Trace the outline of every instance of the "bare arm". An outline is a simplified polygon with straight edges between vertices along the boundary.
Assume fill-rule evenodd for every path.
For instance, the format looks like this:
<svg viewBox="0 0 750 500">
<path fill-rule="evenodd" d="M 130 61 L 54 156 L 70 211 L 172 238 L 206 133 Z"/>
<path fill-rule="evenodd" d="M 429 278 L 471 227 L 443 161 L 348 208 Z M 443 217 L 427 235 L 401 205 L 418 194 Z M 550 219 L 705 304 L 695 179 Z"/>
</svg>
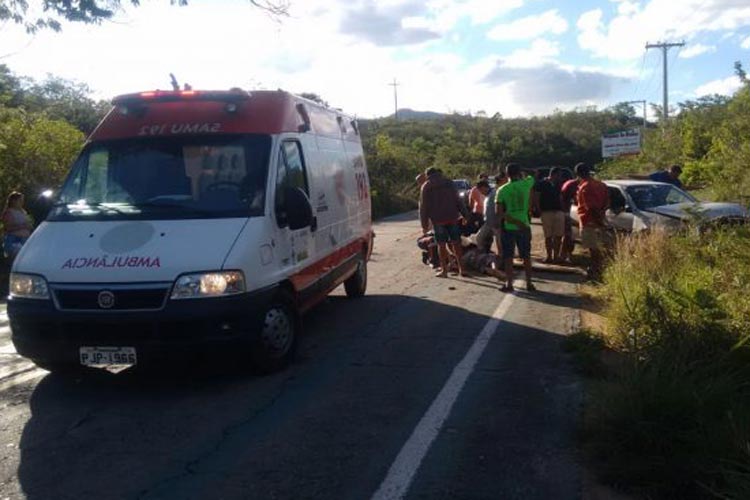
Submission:
<svg viewBox="0 0 750 500">
<path fill-rule="evenodd" d="M 423 231 L 423 233 L 427 233 L 429 229 L 429 221 L 428 219 L 424 201 L 424 187 L 423 185 L 420 191 L 419 210 L 420 220 Z"/>
</svg>

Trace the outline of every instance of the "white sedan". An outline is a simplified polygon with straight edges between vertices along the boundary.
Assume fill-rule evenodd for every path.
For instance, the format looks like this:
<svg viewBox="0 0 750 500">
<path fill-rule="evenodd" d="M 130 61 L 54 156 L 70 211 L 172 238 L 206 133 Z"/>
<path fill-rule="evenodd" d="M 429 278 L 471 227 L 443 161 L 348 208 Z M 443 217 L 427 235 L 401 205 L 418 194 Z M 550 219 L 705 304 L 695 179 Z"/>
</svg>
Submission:
<svg viewBox="0 0 750 500">
<path fill-rule="evenodd" d="M 625 232 L 636 232 L 659 227 L 667 229 L 677 229 L 686 222 L 693 221 L 700 223 L 710 222 L 743 223 L 750 221 L 750 213 L 744 206 L 734 203 L 701 202 L 688 193 L 670 184 L 651 181 L 631 180 L 606 180 L 605 183 L 609 190 L 610 206 L 606 214 L 607 221 L 615 230 Z M 577 208 L 574 203 L 570 213 L 576 228 L 578 224 Z"/>
</svg>

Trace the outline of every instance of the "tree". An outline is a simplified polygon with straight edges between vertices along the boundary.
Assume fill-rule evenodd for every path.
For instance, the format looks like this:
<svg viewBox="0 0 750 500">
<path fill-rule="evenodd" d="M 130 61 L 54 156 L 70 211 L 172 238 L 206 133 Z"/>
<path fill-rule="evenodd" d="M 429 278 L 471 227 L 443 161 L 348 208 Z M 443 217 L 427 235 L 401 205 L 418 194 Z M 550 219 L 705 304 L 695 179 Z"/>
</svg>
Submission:
<svg viewBox="0 0 750 500">
<path fill-rule="evenodd" d="M 24 26 L 28 32 L 34 32 L 40 29 L 51 29 L 57 31 L 61 30 L 61 20 L 85 23 L 98 23 L 104 20 L 111 19 L 120 8 L 122 3 L 129 3 L 137 7 L 141 0 L 40 0 L 31 4 L 39 6 L 43 12 L 43 16 L 37 17 L 29 12 L 30 0 L 1 0 L 0 5 L 0 21 L 11 21 Z M 274 17 L 283 17 L 289 14 L 290 0 L 248 0 L 250 4 Z M 170 0 L 170 4 L 182 6 L 188 5 L 188 0 Z"/>
<path fill-rule="evenodd" d="M 747 74 L 743 67 L 741 62 L 740 61 L 736 61 L 734 65 L 735 71 L 735 73 L 743 84 L 747 85 L 750 84 L 750 79 L 748 79 Z"/>
<path fill-rule="evenodd" d="M 26 193 L 31 200 L 44 188 L 54 188 L 58 186 L 78 152 L 84 140 L 83 134 L 74 127 L 61 120 L 51 120 L 39 114 L 30 114 L 21 109 L 11 109 L 0 107 L 0 198 L 4 199 L 11 190 L 19 190 Z"/>
<path fill-rule="evenodd" d="M 301 97 L 307 99 L 327 107 L 329 106 L 329 103 L 322 98 L 322 97 L 315 93 L 309 92 L 304 92 L 298 95 Z"/>
<path fill-rule="evenodd" d="M 67 121 L 86 134 L 90 133 L 103 117 L 110 106 L 107 102 L 96 102 L 89 97 L 91 90 L 87 85 L 57 77 L 48 75 L 46 80 L 40 83 L 35 83 L 27 89 L 24 100 L 25 108 L 30 111 L 43 113 L 50 118 Z"/>
</svg>

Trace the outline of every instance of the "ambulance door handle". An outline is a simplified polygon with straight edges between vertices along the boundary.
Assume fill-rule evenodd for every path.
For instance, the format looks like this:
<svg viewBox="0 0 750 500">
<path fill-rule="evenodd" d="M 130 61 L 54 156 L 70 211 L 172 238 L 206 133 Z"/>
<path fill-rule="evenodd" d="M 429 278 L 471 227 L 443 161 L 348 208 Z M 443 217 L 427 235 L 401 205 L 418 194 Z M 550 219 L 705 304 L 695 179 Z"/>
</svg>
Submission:
<svg viewBox="0 0 750 500">
<path fill-rule="evenodd" d="M 318 224 L 317 217 L 315 216 L 313 216 L 311 224 L 311 232 L 315 232 L 317 230 Z"/>
</svg>

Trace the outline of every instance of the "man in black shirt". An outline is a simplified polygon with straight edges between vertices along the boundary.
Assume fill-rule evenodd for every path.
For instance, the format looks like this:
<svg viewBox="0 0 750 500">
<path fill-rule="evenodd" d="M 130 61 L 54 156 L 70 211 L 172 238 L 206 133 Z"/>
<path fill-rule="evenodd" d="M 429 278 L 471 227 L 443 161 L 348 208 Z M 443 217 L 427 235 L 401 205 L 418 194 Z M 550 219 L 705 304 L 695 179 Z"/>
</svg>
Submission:
<svg viewBox="0 0 750 500">
<path fill-rule="evenodd" d="M 540 209 L 547 256 L 544 263 L 560 262 L 561 243 L 565 228 L 565 217 L 561 196 L 562 172 L 557 166 L 550 170 L 549 178 L 538 181 L 534 188 L 537 199 L 537 205 Z"/>
</svg>

